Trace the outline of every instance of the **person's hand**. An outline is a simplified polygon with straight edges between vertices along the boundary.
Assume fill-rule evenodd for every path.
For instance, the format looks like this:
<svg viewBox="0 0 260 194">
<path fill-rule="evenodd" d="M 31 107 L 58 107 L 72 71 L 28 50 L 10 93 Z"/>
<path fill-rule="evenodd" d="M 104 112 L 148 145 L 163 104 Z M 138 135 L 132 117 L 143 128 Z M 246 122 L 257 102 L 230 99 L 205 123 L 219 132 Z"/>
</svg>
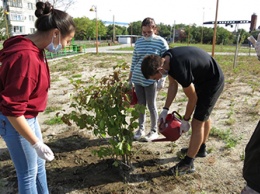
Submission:
<svg viewBox="0 0 260 194">
<path fill-rule="evenodd" d="M 130 78 L 128 82 L 128 86 L 131 90 L 133 86 L 133 84 L 131 80 Z"/>
<path fill-rule="evenodd" d="M 252 36 L 248 37 L 248 39 L 253 45 L 255 49 L 258 59 L 259 61 L 260 59 L 260 34 L 259 32 L 258 37 L 256 41 L 255 38 Z"/>
<path fill-rule="evenodd" d="M 54 159 L 54 155 L 52 151 L 47 145 L 40 141 L 39 141 L 33 145 L 32 146 L 36 151 L 39 157 L 43 159 L 48 161 L 52 161 Z"/>
<path fill-rule="evenodd" d="M 158 80 L 157 85 L 157 91 L 160 91 L 164 86 L 165 82 L 165 78 L 162 78 Z"/>
<path fill-rule="evenodd" d="M 165 122 L 167 114 L 168 114 L 168 110 L 166 109 L 162 109 L 164 110 L 160 113 L 158 121 L 159 123 L 163 121 L 163 124 Z"/>
<path fill-rule="evenodd" d="M 187 132 L 190 128 L 190 126 L 189 121 L 181 120 L 180 131 L 180 135 L 183 135 L 181 134 Z"/>
</svg>

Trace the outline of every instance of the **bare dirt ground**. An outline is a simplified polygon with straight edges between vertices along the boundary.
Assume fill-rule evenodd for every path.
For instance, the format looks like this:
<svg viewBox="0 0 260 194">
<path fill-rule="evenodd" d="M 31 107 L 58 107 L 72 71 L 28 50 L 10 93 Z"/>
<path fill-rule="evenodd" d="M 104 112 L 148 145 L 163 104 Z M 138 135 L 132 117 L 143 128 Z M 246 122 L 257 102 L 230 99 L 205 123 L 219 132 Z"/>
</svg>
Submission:
<svg viewBox="0 0 260 194">
<path fill-rule="evenodd" d="M 225 89 L 212 114 L 212 126 L 216 132 L 210 135 L 207 147 L 209 154 L 204 158 L 196 158 L 195 163 L 196 173 L 176 177 L 167 175 L 167 170 L 179 161 L 177 154 L 180 149 L 188 145 L 190 133 L 184 134 L 175 142 L 134 142 L 133 147 L 134 152 L 133 159 L 133 171 L 126 172 L 112 166 L 112 161 L 108 159 L 101 159 L 93 155 L 92 150 L 107 144 L 106 140 L 96 139 L 90 131 L 81 130 L 74 126 L 69 128 L 66 124 L 48 125 L 45 121 L 56 116 L 56 112 L 68 108 L 72 86 L 69 80 L 73 75 L 81 74 L 83 80 L 93 76 L 101 77 L 112 72 L 112 66 L 124 61 L 130 64 L 131 60 L 131 54 L 117 55 L 110 55 L 100 54 L 98 58 L 93 54 L 86 54 L 76 57 L 49 62 L 51 71 L 52 82 L 49 97 L 48 107 L 55 107 L 59 110 L 48 113 L 40 113 L 39 118 L 45 142 L 51 147 L 55 154 L 55 160 L 46 164 L 50 193 L 55 194 L 149 194 L 167 193 L 172 194 L 205 193 L 209 194 L 213 193 L 230 194 L 240 193 L 245 184 L 242 174 L 244 151 L 246 145 L 258 121 L 260 112 L 260 92 L 259 87 L 253 87 L 250 81 L 259 83 L 260 79 L 257 73 L 246 77 L 230 72 L 225 72 L 226 80 Z M 0 137 L 0 194 L 12 194 L 17 193 L 17 185 L 15 171 L 4 143 Z M 176 110 L 183 115 L 186 102 L 183 94 L 180 90 L 175 101 L 171 107 L 170 111 Z M 158 111 L 160 112 L 164 102 L 167 89 L 163 88 L 158 94 Z M 227 148 L 227 143 L 237 141 L 235 147 Z M 146 130 L 149 131 L 149 115 L 148 113 Z M 257 64 L 257 60 L 252 61 Z"/>
</svg>

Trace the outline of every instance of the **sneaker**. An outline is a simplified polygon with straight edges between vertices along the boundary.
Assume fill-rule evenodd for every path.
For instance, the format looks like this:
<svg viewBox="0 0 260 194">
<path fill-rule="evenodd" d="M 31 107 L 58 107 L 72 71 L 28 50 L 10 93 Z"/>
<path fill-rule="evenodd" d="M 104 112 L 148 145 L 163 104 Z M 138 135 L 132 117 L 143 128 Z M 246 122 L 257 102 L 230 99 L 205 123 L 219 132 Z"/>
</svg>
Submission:
<svg viewBox="0 0 260 194">
<path fill-rule="evenodd" d="M 143 129 L 140 129 L 136 131 L 134 135 L 134 140 L 139 140 L 146 135 L 145 134 L 145 133 Z"/>
<path fill-rule="evenodd" d="M 207 152 L 205 149 L 203 150 L 199 150 L 196 156 L 197 157 L 206 157 L 208 153 Z M 181 150 L 181 154 L 185 154 L 185 156 L 188 150 L 188 148 L 182 148 Z"/>
<path fill-rule="evenodd" d="M 158 138 L 159 136 L 157 132 L 153 131 L 149 132 L 145 137 L 144 140 L 147 142 L 149 142 Z"/>
<path fill-rule="evenodd" d="M 169 174 L 174 176 L 178 176 L 191 173 L 195 172 L 195 168 L 193 163 L 192 161 L 190 165 L 184 163 L 184 160 L 181 160 L 178 164 L 173 167 L 169 169 Z"/>
</svg>

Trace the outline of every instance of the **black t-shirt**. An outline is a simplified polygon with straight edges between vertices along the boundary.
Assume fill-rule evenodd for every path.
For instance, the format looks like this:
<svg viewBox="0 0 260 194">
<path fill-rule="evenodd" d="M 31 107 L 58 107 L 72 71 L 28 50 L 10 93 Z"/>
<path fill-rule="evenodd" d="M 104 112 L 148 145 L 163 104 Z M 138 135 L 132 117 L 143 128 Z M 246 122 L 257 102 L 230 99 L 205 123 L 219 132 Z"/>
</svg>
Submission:
<svg viewBox="0 0 260 194">
<path fill-rule="evenodd" d="M 183 88 L 188 87 L 192 83 L 197 87 L 198 87 L 212 81 L 217 82 L 224 79 L 222 71 L 220 67 L 214 59 L 206 52 L 200 48 L 188 46 L 182 47 L 177 47 L 170 49 L 164 53 L 162 57 L 165 57 L 167 54 L 170 58 L 170 68 L 168 74 L 176 80 Z"/>
</svg>

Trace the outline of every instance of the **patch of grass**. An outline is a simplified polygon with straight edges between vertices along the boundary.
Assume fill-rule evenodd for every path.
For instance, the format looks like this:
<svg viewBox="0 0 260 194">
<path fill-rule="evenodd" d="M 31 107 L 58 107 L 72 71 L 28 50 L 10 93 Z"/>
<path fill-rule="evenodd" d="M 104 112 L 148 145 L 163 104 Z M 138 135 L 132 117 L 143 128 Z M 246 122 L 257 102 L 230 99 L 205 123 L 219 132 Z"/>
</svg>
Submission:
<svg viewBox="0 0 260 194">
<path fill-rule="evenodd" d="M 184 97 L 176 99 L 176 102 L 187 102 L 187 97 L 185 95 Z"/>
<path fill-rule="evenodd" d="M 56 76 L 52 76 L 51 81 L 52 82 L 56 82 L 60 80 L 59 76 L 61 75 L 58 76 L 57 74 Z"/>
<path fill-rule="evenodd" d="M 226 125 L 232 126 L 233 125 L 234 125 L 236 120 L 233 118 L 229 118 L 226 122 L 225 120 Z"/>
<path fill-rule="evenodd" d="M 81 78 L 82 76 L 82 74 L 75 74 L 70 77 L 72 78 Z"/>
<path fill-rule="evenodd" d="M 111 67 L 111 63 L 107 62 L 108 61 L 104 61 L 102 62 L 101 62 L 95 65 L 95 68 L 107 68 Z"/>
<path fill-rule="evenodd" d="M 81 68 L 77 62 L 70 63 L 66 61 L 67 62 L 60 63 L 62 62 L 54 64 L 50 66 L 50 70 L 52 73 L 55 72 L 63 72 L 70 71 L 68 72 L 76 71 L 78 72 L 82 70 L 82 66 Z"/>
<path fill-rule="evenodd" d="M 215 52 L 229 52 L 234 53 L 235 51 L 235 47 L 231 45 L 216 45 L 215 48 Z M 189 46 L 193 46 L 201 48 L 206 51 L 208 52 L 212 52 L 212 45 L 208 44 L 189 44 Z M 122 47 L 114 50 L 130 51 L 133 51 L 134 49 L 135 48 L 132 46 L 127 47 Z M 175 43 L 177 42 L 170 44 L 169 47 L 172 48 L 182 46 L 187 46 L 187 44 L 181 43 Z M 242 52 L 248 52 L 248 49 L 243 47 L 241 48 Z"/>
<path fill-rule="evenodd" d="M 240 160 L 243 161 L 245 160 L 245 152 L 242 152 L 240 155 Z"/>
<path fill-rule="evenodd" d="M 250 79 L 252 80 L 248 79 L 247 83 L 252 89 L 253 90 L 252 93 L 257 90 L 259 89 L 260 85 L 260 84 L 258 81 L 257 83 L 255 79 Z"/>
<path fill-rule="evenodd" d="M 229 110 L 230 108 L 230 110 L 227 114 L 228 119 L 225 123 L 230 126 L 233 125 L 234 125 L 235 121 L 237 121 L 233 118 L 234 112 L 235 114 L 234 109 L 234 104 L 235 106 L 234 101 L 235 103 L 234 99 L 231 99 L 230 106 Z"/>
<path fill-rule="evenodd" d="M 44 114 L 50 114 L 48 113 L 54 112 L 62 109 L 61 108 L 60 106 L 48 106 L 44 112 Z"/>
<path fill-rule="evenodd" d="M 210 135 L 215 137 L 219 138 L 225 142 L 225 147 L 227 148 L 231 148 L 236 146 L 241 138 L 235 137 L 232 133 L 230 129 L 226 130 L 220 130 L 216 128 L 213 127 L 210 132 Z"/>
<path fill-rule="evenodd" d="M 46 120 L 45 119 L 44 124 L 49 125 L 54 125 L 63 124 L 63 120 L 62 122 L 61 117 L 56 117 L 55 115 L 55 117 L 48 120 Z"/>
<path fill-rule="evenodd" d="M 133 51 L 134 50 L 134 46 L 130 47 L 132 46 L 128 47 L 121 47 L 117 49 L 113 49 L 115 50 L 122 51 Z"/>
</svg>

